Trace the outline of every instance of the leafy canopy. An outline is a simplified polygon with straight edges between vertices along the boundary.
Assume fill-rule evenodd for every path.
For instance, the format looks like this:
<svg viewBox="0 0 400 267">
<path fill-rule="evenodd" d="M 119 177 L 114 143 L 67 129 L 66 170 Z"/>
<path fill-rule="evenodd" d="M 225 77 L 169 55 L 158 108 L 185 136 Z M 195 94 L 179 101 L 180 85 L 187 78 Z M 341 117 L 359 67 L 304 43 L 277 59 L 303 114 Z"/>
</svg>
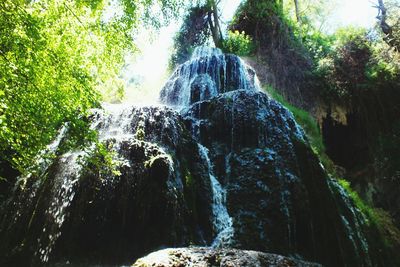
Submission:
<svg viewBox="0 0 400 267">
<path fill-rule="evenodd" d="M 124 62 L 124 58 L 127 52 L 136 50 L 133 37 L 137 28 L 144 25 L 157 27 L 172 17 L 180 7 L 181 0 L 136 1 L 126 0 L 39 0 L 35 1 L 17 0 L 1 0 L 0 6 L 0 163 L 8 162 L 12 167 L 21 171 L 31 165 L 34 157 L 55 135 L 58 128 L 66 121 L 70 121 L 70 128 L 79 128 L 88 125 L 81 121 L 89 109 L 98 106 L 101 100 L 118 101 L 123 97 L 123 87 L 119 77 L 119 72 Z"/>
</svg>

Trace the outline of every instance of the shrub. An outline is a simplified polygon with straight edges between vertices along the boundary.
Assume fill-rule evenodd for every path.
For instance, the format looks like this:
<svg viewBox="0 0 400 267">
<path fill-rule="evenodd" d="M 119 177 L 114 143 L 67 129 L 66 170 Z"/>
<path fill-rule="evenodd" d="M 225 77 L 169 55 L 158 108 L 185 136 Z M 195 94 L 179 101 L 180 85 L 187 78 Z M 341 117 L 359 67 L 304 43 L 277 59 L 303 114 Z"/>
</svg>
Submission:
<svg viewBox="0 0 400 267">
<path fill-rule="evenodd" d="M 222 50 L 227 53 L 230 53 L 235 54 L 239 56 L 247 56 L 251 54 L 253 50 L 253 45 L 252 38 L 243 31 L 241 32 L 237 31 L 228 31 L 228 35 L 226 39 L 223 41 L 222 46 Z"/>
</svg>

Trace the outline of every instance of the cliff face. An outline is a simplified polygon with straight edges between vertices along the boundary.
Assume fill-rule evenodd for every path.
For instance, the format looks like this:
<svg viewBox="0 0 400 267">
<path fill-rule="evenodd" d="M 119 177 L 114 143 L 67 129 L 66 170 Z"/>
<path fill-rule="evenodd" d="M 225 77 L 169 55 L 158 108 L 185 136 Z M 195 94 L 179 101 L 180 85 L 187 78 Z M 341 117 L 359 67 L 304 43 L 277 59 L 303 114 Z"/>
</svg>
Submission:
<svg viewBox="0 0 400 267">
<path fill-rule="evenodd" d="M 338 173 L 350 181 L 352 185 L 369 205 L 384 209 L 393 217 L 396 225 L 400 228 L 400 201 L 398 197 L 399 184 L 400 162 L 396 159 L 400 157 L 399 125 L 400 77 L 393 70 L 388 73 L 379 68 L 378 64 L 386 65 L 388 61 L 395 62 L 396 52 L 387 58 L 383 55 L 376 54 L 374 42 L 363 36 L 352 37 L 330 53 L 324 51 L 323 41 L 304 36 L 296 36 L 277 8 L 277 1 L 246 1 L 237 12 L 235 21 L 230 27 L 235 30 L 244 31 L 253 38 L 256 49 L 252 58 L 247 58 L 246 62 L 256 70 L 262 85 L 270 85 L 292 105 L 310 113 L 318 124 L 326 150 L 325 152 L 337 167 Z M 332 63 L 327 63 L 329 71 L 321 71 L 317 65 L 321 62 L 321 58 Z M 308 50 L 304 47 L 308 40 L 319 47 L 320 51 L 316 52 L 313 46 Z M 313 64 L 310 54 L 327 54 L 323 56 L 319 55 Z M 302 43 L 298 38 L 304 38 Z"/>
<path fill-rule="evenodd" d="M 366 220 L 342 188 L 330 178 L 309 146 L 307 139 L 289 111 L 260 91 L 254 71 L 244 65 L 238 57 L 224 54 L 217 49 L 199 48 L 190 61 L 179 67 L 160 93 L 161 102 L 172 107 L 142 107 L 110 105 L 101 110 L 94 110 L 91 117 L 92 129 L 98 130 L 100 143 L 84 150 L 57 154 L 57 146 L 63 142 L 65 131 L 61 131 L 58 139 L 48 147 L 58 155 L 51 161 L 42 161 L 40 171 L 21 178 L 15 187 L 14 193 L 1 209 L 0 248 L 4 253 L 0 263 L 9 266 L 34 266 L 70 262 L 83 265 L 98 264 L 114 265 L 131 263 L 137 258 L 160 248 L 195 245 L 211 247 L 204 250 L 187 250 L 188 258 L 199 253 L 205 255 L 214 249 L 223 248 L 248 249 L 280 254 L 320 263 L 329 266 L 370 266 L 383 263 L 381 255 L 371 245 L 367 229 Z M 275 261 L 275 257 L 238 250 L 233 253 L 244 260 Z"/>
</svg>

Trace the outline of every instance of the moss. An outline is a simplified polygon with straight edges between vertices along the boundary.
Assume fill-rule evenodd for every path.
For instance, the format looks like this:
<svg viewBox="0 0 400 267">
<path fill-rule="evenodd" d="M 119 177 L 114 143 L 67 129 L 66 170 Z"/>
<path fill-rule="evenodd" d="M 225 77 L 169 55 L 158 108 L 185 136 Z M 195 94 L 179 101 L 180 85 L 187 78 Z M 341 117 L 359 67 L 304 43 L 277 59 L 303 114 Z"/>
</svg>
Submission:
<svg viewBox="0 0 400 267">
<path fill-rule="evenodd" d="M 144 126 L 140 125 L 139 125 L 134 135 L 135 138 L 141 141 L 144 141 L 145 137 L 145 135 Z"/>
<path fill-rule="evenodd" d="M 366 225 L 367 224 L 368 237 L 374 241 L 369 243 L 375 246 L 377 251 L 384 253 L 383 258 L 387 261 L 385 265 L 388 263 L 398 266 L 400 259 L 397 255 L 397 252 L 400 247 L 400 231 L 395 225 L 391 216 L 384 210 L 371 207 L 362 200 L 356 191 L 351 188 L 351 184 L 345 179 L 338 179 L 339 184 L 342 186 L 353 201 L 355 206 L 367 217 Z"/>
<path fill-rule="evenodd" d="M 193 216 L 197 218 L 196 196 L 197 191 L 196 184 L 196 183 L 191 173 L 188 169 L 185 169 L 184 176 L 184 182 L 185 198 L 188 204 L 189 209 Z"/>
<path fill-rule="evenodd" d="M 378 216 L 375 212 L 373 208 L 366 204 L 360 197 L 357 192 L 352 189 L 350 184 L 351 183 L 344 179 L 338 179 L 339 184 L 342 186 L 353 201 L 355 205 L 368 219 L 367 224 L 369 225 L 372 223 L 377 225 L 379 221 Z"/>
<path fill-rule="evenodd" d="M 191 173 L 189 172 L 191 171 L 187 171 L 186 175 L 185 176 L 185 185 L 190 188 L 192 188 L 194 184 L 193 178 Z"/>
<path fill-rule="evenodd" d="M 98 142 L 94 144 L 94 146 L 84 157 L 79 160 L 79 162 L 82 166 L 82 172 L 86 174 L 93 175 L 97 177 L 101 180 L 110 175 L 115 176 L 121 176 L 120 168 L 123 162 L 117 158 L 117 154 L 113 149 L 113 143 L 104 143 Z M 81 176 L 85 178 L 85 175 Z"/>
<path fill-rule="evenodd" d="M 170 160 L 171 156 L 166 154 L 160 154 L 153 156 L 148 160 L 144 162 L 145 169 L 146 168 L 151 168 L 153 166 L 154 162 L 155 162 L 160 159 L 161 160 L 171 161 Z"/>
<path fill-rule="evenodd" d="M 190 171 L 188 164 L 184 159 L 182 162 L 183 163 L 181 167 L 181 172 L 183 175 L 184 181 L 183 179 L 184 185 L 184 195 L 185 201 L 187 204 L 189 211 L 192 216 L 194 222 L 198 221 L 198 216 L 196 199 L 197 191 L 197 184 L 191 172 Z M 194 237 L 191 238 L 194 240 Z"/>
</svg>

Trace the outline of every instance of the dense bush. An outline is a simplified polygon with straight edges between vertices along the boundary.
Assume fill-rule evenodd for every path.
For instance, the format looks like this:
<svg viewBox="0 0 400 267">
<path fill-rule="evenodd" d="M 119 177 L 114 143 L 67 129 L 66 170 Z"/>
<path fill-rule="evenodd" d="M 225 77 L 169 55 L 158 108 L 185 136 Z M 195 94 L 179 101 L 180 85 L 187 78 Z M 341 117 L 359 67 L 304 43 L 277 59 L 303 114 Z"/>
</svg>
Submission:
<svg viewBox="0 0 400 267">
<path fill-rule="evenodd" d="M 322 37 L 317 35 L 316 39 L 309 38 L 306 47 L 314 57 L 314 66 L 313 73 L 319 81 L 320 94 L 329 102 L 334 101 L 344 104 L 351 104 L 355 100 L 359 100 L 374 91 L 381 92 L 389 87 L 394 83 L 398 83 L 400 75 L 400 58 L 398 54 L 390 49 L 386 44 L 371 33 L 363 29 L 349 27 L 347 28 L 339 29 L 336 33 L 328 37 Z M 321 53 L 315 53 L 315 46 L 309 45 L 314 43 L 319 45 L 319 51 L 324 51 Z"/>
<path fill-rule="evenodd" d="M 240 32 L 236 30 L 237 31 L 228 31 L 227 37 L 223 40 L 222 46 L 222 50 L 227 53 L 230 53 L 235 54 L 239 56 L 247 56 L 251 54 L 253 50 L 253 45 L 252 38 L 248 35 L 246 35 L 244 31 Z"/>
</svg>

